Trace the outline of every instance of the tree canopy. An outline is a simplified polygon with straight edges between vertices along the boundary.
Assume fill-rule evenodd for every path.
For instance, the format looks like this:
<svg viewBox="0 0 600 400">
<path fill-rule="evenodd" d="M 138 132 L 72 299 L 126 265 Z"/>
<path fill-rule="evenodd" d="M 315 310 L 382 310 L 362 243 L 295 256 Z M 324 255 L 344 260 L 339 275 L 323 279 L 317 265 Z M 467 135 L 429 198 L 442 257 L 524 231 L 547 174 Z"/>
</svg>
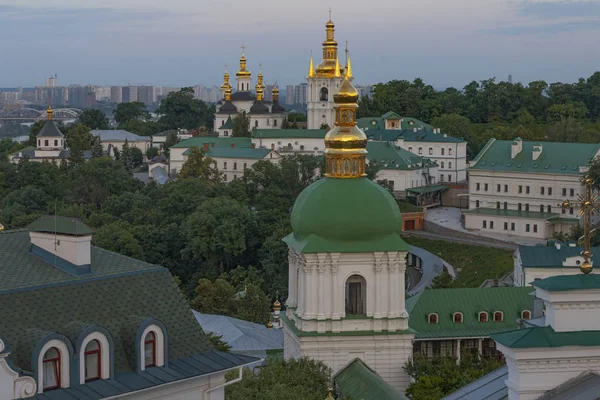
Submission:
<svg viewBox="0 0 600 400">
<path fill-rule="evenodd" d="M 120 124 L 124 124 L 130 121 L 135 120 L 146 120 L 150 118 L 150 113 L 148 112 L 144 103 L 135 101 L 137 102 L 119 103 L 113 113 L 116 122 Z"/>
<path fill-rule="evenodd" d="M 93 130 L 98 129 L 109 129 L 108 119 L 105 114 L 105 113 L 100 110 L 96 109 L 88 109 L 80 113 L 76 121 L 76 123 L 84 125 L 88 127 Z"/>
<path fill-rule="evenodd" d="M 156 112 L 160 115 L 159 124 L 165 129 L 175 129 L 179 128 L 190 129 L 196 129 L 207 124 L 207 120 L 211 119 L 214 112 L 202 101 L 194 98 L 194 89 L 190 87 L 186 87 L 176 92 L 169 93 L 166 98 L 162 100 Z"/>
</svg>

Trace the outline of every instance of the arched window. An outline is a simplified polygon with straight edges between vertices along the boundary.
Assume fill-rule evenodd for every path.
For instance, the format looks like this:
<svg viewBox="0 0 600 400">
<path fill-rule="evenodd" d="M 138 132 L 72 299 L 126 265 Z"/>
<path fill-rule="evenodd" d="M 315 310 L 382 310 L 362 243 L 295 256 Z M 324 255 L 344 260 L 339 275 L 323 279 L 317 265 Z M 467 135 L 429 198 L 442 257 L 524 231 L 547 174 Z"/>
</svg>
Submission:
<svg viewBox="0 0 600 400">
<path fill-rule="evenodd" d="M 441 168 L 443 169 L 445 164 L 443 160 L 441 163 Z"/>
<path fill-rule="evenodd" d="M 221 126 L 222 126 L 226 123 L 225 122 L 223 119 L 221 122 Z"/>
<path fill-rule="evenodd" d="M 460 312 L 455 312 L 453 315 L 453 322 L 456 323 L 463 323 L 463 314 Z"/>
<path fill-rule="evenodd" d="M 324 87 L 320 89 L 320 101 L 328 101 L 328 89 Z"/>
<path fill-rule="evenodd" d="M 527 320 L 531 319 L 531 312 L 528 310 L 523 310 L 521 314 L 521 319 Z"/>
<path fill-rule="evenodd" d="M 503 322 L 503 312 L 499 311 L 495 311 L 497 312 L 494 312 L 494 317 L 493 315 L 494 322 Z"/>
<path fill-rule="evenodd" d="M 258 120 L 255 120 L 255 127 L 258 127 Z"/>
<path fill-rule="evenodd" d="M 352 275 L 347 279 L 345 287 L 345 311 L 346 315 L 366 315 L 366 281 L 361 275 Z"/>
<path fill-rule="evenodd" d="M 278 120 L 274 119 L 273 124 L 273 126 L 277 126 L 277 121 Z"/>
<path fill-rule="evenodd" d="M 156 336 L 154 332 L 150 331 L 144 338 L 144 365 L 147 369 L 147 367 L 156 366 L 157 364 L 156 350 L 157 344 Z"/>
<path fill-rule="evenodd" d="M 43 366 L 42 364 L 43 371 L 42 375 L 43 377 L 42 388 L 43 386 L 43 391 L 47 391 L 61 387 L 61 354 L 59 350 L 55 347 L 51 347 L 45 352 L 43 359 Z"/>
<path fill-rule="evenodd" d="M 431 324 L 437 324 L 438 322 L 438 314 L 434 313 L 432 313 L 428 315 L 428 323 Z"/>
<path fill-rule="evenodd" d="M 479 312 L 478 317 L 479 322 L 488 322 L 488 313 L 483 311 L 481 312 Z"/>
<path fill-rule="evenodd" d="M 85 382 L 101 379 L 102 367 L 102 361 L 101 346 L 99 340 L 94 339 L 89 342 L 85 348 L 84 357 L 84 370 Z"/>
</svg>

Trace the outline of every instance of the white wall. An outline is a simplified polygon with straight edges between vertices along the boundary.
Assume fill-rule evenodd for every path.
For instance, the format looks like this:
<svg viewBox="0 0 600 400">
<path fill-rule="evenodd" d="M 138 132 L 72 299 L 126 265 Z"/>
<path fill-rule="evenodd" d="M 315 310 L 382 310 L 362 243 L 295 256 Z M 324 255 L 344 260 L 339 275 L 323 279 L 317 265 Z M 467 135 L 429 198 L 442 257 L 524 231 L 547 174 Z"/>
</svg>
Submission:
<svg viewBox="0 0 600 400">
<path fill-rule="evenodd" d="M 466 158 L 467 154 L 466 150 L 467 146 L 466 142 L 457 143 L 441 142 L 406 142 L 401 138 L 396 141 L 396 145 L 415 154 L 424 156 L 436 162 L 439 166 L 436 177 L 436 182 L 457 182 L 466 181 L 467 177 L 466 169 L 467 163 Z M 419 148 L 422 151 L 419 153 Z"/>
<path fill-rule="evenodd" d="M 465 229 L 478 230 L 486 232 L 493 232 L 501 234 L 527 237 L 531 238 L 544 239 L 552 238 L 552 231 L 551 226 L 544 219 L 538 219 L 515 217 L 508 217 L 481 215 L 465 214 Z M 504 229 L 504 223 L 508 223 L 508 229 Z M 483 221 L 486 221 L 486 228 L 483 228 Z M 515 229 L 512 231 L 512 224 L 514 224 Z M 527 225 L 529 225 L 529 232 L 527 232 Z M 493 221 L 493 229 L 491 227 Z M 537 233 L 535 230 L 537 225 Z"/>
<path fill-rule="evenodd" d="M 335 119 L 335 115 L 333 107 L 333 95 L 338 92 L 340 86 L 343 81 L 343 78 L 307 78 L 308 83 L 307 92 L 307 129 L 319 129 L 323 123 L 327 124 L 331 129 L 334 125 Z M 324 102 L 320 101 L 320 92 L 322 87 L 326 87 L 328 90 L 328 101 Z"/>
<path fill-rule="evenodd" d="M 279 152 L 305 152 L 317 155 L 323 154 L 325 147 L 324 138 L 293 138 L 289 137 L 283 138 L 262 138 L 252 138 L 252 142 L 257 148 L 261 147 L 274 149 Z M 317 150 L 313 149 L 317 148 Z"/>
</svg>

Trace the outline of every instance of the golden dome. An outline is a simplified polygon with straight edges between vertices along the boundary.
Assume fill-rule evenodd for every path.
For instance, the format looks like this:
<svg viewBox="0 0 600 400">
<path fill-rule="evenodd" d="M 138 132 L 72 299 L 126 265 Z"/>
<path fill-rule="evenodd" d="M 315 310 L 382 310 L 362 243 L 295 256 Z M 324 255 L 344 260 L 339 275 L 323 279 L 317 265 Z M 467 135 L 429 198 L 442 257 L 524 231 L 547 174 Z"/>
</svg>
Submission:
<svg viewBox="0 0 600 400">
<path fill-rule="evenodd" d="M 48 120 L 52 120 L 53 118 L 53 110 L 50 104 L 47 110 L 47 118 Z"/>
<path fill-rule="evenodd" d="M 326 24 L 326 40 L 322 43 L 323 47 L 323 59 L 316 70 L 316 77 L 324 77 L 331 78 L 329 77 L 339 76 L 344 73 L 344 68 L 340 66 L 338 62 L 336 62 L 338 55 L 337 48 L 338 44 L 335 40 L 334 33 L 335 24 L 331 21 L 331 15 L 329 20 Z M 309 78 L 310 76 L 310 70 L 309 72 Z"/>
<path fill-rule="evenodd" d="M 280 311 L 281 309 L 281 304 L 277 298 L 273 305 L 273 310 L 276 311 Z"/>
<path fill-rule="evenodd" d="M 229 82 L 229 78 L 230 76 L 227 69 L 227 64 L 225 67 L 224 80 L 222 85 L 221 86 L 221 90 L 225 92 L 229 87 L 231 90 L 231 86 Z"/>
<path fill-rule="evenodd" d="M 270 320 L 267 325 L 268 330 L 269 329 L 272 329 L 273 328 L 273 324 Z"/>
<path fill-rule="evenodd" d="M 326 151 L 325 149 L 326 161 L 326 176 L 338 178 L 357 178 L 365 175 L 367 149 L 366 151 L 367 138 L 364 132 L 356 126 L 356 112 L 358 108 L 358 92 L 349 81 L 347 76 L 344 76 L 344 80 L 340 88 L 338 93 L 334 94 L 335 123 L 335 127 L 326 134 L 325 139 Z"/>
<path fill-rule="evenodd" d="M 585 274 L 589 274 L 592 270 L 593 268 L 589 261 L 585 261 L 580 267 L 580 271 Z"/>
<path fill-rule="evenodd" d="M 245 47 L 246 46 L 242 46 L 242 54 L 240 58 L 240 69 L 237 71 L 236 76 L 238 77 L 242 77 L 251 76 L 251 74 L 249 70 L 247 70 L 246 63 L 247 65 L 247 60 L 246 60 L 244 51 Z"/>
</svg>

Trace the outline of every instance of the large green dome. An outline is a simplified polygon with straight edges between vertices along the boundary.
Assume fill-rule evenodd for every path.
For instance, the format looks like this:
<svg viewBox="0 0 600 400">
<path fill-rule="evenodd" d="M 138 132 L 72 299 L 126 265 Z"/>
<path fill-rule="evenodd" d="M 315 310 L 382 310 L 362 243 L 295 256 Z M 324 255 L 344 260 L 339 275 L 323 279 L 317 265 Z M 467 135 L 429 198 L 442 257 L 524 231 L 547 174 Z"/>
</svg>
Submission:
<svg viewBox="0 0 600 400">
<path fill-rule="evenodd" d="M 305 253 L 326 252 L 356 252 L 405 251 L 409 248 L 399 235 L 402 230 L 402 218 L 397 203 L 389 192 L 367 178 L 339 179 L 326 177 L 307 187 L 297 198 L 292 212 L 291 221 L 293 233 L 283 239 L 286 243 L 297 250 Z"/>
</svg>

